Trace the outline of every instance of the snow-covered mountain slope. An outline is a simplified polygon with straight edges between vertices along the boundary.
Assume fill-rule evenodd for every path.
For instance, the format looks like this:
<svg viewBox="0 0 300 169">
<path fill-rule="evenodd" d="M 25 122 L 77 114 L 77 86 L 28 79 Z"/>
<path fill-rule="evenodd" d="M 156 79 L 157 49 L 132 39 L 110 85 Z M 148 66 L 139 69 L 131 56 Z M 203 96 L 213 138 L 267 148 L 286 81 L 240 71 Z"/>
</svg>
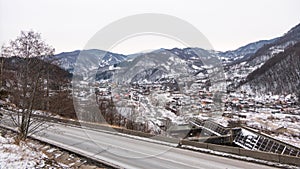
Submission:
<svg viewBox="0 0 300 169">
<path fill-rule="evenodd" d="M 282 36 L 278 38 L 273 42 L 266 45 L 262 47 L 252 56 L 248 59 L 247 64 L 249 64 L 251 66 L 262 64 L 272 57 L 276 54 L 283 51 L 288 47 L 292 46 L 296 43 L 300 41 L 300 24 L 298 24 L 298 25 L 292 28 L 292 29 Z"/>
<path fill-rule="evenodd" d="M 187 61 L 182 59 L 168 51 L 164 50 L 159 52 L 152 52 L 139 56 L 132 60 L 122 62 L 116 65 L 119 67 L 118 72 L 114 77 L 116 79 L 129 82 L 140 82 L 145 81 L 143 82 L 149 81 L 153 82 L 165 76 L 173 77 L 177 77 L 183 74 L 187 74 L 190 70 L 188 66 Z"/>
<path fill-rule="evenodd" d="M 246 84 L 250 85 L 252 89 L 261 92 L 271 92 L 276 94 L 289 93 L 300 93 L 299 89 L 300 87 L 300 41 L 293 46 L 286 48 L 283 52 L 276 54 L 270 59 L 263 64 L 262 66 L 251 73 L 247 77 L 247 82 Z"/>
<path fill-rule="evenodd" d="M 275 39 L 267 40 L 263 40 L 251 43 L 241 47 L 235 50 L 231 50 L 223 52 L 218 52 L 219 56 L 224 60 L 222 61 L 226 63 L 224 64 L 233 64 L 238 62 L 242 62 L 246 60 L 250 57 L 258 50 L 262 47 L 268 44 L 272 43 L 278 39 L 276 37 Z"/>
<path fill-rule="evenodd" d="M 69 71 L 69 72 L 73 73 L 75 64 L 79 56 L 82 57 L 87 57 L 88 59 L 89 60 L 98 63 L 99 67 L 102 67 L 112 65 L 120 62 L 126 59 L 126 55 L 118 54 L 105 51 L 96 49 L 92 49 L 88 50 L 77 50 L 70 52 L 65 52 L 55 55 L 54 58 L 55 59 L 57 64 L 62 68 Z"/>
<path fill-rule="evenodd" d="M 217 52 L 213 51 L 207 50 L 199 48 L 185 48 L 181 49 L 177 48 L 172 48 L 174 49 L 165 49 L 165 51 L 167 51 L 175 55 L 184 60 L 197 60 L 203 58 L 210 57 L 208 56 L 212 56 Z M 200 64 L 197 66 L 201 66 L 203 65 L 203 62 L 201 65 Z"/>
<path fill-rule="evenodd" d="M 118 79 L 118 81 L 124 81 L 132 83 L 136 82 L 141 83 L 143 82 L 148 83 L 152 83 L 160 81 L 164 78 L 170 78 L 189 77 L 195 80 L 201 78 L 207 78 L 209 72 L 206 70 L 214 67 L 221 66 L 221 61 L 218 60 L 218 55 L 213 51 L 207 51 L 203 49 L 197 48 L 187 48 L 181 49 L 175 48 L 173 49 L 162 49 L 147 53 L 141 54 L 137 57 L 131 58 L 118 63 L 113 66 L 109 67 L 104 67 L 100 69 L 97 74 L 97 80 L 107 80 L 114 75 L 114 79 Z"/>
<path fill-rule="evenodd" d="M 260 48 L 253 54 L 250 57 L 246 58 L 242 61 L 237 62 L 233 62 L 230 64 L 225 65 L 226 74 L 229 88 L 230 90 L 234 90 L 238 87 L 245 83 L 246 80 L 248 75 L 252 72 L 259 69 L 259 68 L 279 53 L 284 51 L 298 42 L 300 42 L 300 24 L 299 24 L 282 36 L 274 39 L 270 41 L 274 41 L 273 42 L 264 45 Z M 288 70 L 281 70 L 284 72 L 289 73 L 290 69 L 286 69 Z M 265 71 L 271 67 L 264 67 Z M 285 83 L 292 83 L 292 81 L 288 81 Z M 255 77 L 251 76 L 249 77 L 253 78 Z M 289 85 L 291 84 L 286 84 Z"/>
</svg>

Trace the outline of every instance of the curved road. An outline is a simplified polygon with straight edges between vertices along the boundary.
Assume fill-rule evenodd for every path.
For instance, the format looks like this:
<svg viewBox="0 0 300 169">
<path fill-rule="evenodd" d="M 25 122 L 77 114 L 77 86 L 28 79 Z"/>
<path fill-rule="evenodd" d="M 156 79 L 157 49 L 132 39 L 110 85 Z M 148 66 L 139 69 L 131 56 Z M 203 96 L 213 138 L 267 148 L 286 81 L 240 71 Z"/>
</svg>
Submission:
<svg viewBox="0 0 300 169">
<path fill-rule="evenodd" d="M 198 152 L 181 149 L 170 146 L 132 138 L 118 134 L 119 133 L 91 130 L 86 130 L 82 128 L 67 126 L 60 124 L 54 124 L 54 125 L 38 133 L 38 136 L 46 140 L 62 145 L 66 146 L 78 152 L 84 153 L 94 157 L 119 166 L 122 168 L 155 169 L 177 169 L 222 169 L 243 169 L 241 168 L 250 169 L 268 169 L 275 168 L 267 166 L 249 162 L 217 156 Z"/>
</svg>

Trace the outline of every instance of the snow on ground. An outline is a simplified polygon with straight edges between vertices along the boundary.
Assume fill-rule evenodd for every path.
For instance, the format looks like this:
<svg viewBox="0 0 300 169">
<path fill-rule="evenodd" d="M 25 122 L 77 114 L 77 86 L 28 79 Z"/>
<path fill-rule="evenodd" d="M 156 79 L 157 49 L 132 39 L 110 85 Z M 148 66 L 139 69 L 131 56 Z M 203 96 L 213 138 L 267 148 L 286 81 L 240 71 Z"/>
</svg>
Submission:
<svg viewBox="0 0 300 169">
<path fill-rule="evenodd" d="M 5 138 L 1 136 L 0 137 L 0 167 L 1 169 L 8 168 L 43 168 L 45 165 L 45 158 L 47 158 L 47 156 L 42 152 L 37 151 L 33 148 L 35 147 L 31 147 L 25 142 L 21 142 L 19 146 L 13 143 L 15 141 L 11 138 Z"/>
<path fill-rule="evenodd" d="M 85 168 L 96 168 L 94 169 L 103 168 L 100 163 L 99 165 L 95 165 L 97 163 L 89 164 L 86 159 L 77 157 L 77 156 L 61 150 L 55 147 L 49 146 L 34 140 L 28 139 L 24 142 L 20 142 L 20 145 L 16 145 L 14 140 L 15 134 L 0 128 L 0 169 L 12 169 L 10 168 L 22 169 L 49 168 L 53 169 L 60 168 L 58 169 L 65 168 L 63 169 L 74 168 L 82 169 Z"/>
</svg>

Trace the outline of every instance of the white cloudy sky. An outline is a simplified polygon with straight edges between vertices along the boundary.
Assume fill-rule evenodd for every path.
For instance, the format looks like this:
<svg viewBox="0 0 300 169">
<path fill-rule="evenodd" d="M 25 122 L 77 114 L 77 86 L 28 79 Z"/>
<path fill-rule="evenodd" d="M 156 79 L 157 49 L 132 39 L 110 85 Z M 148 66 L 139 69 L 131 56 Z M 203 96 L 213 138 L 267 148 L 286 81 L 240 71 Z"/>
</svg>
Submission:
<svg viewBox="0 0 300 169">
<path fill-rule="evenodd" d="M 189 22 L 202 32 L 208 39 L 216 50 L 232 50 L 248 43 L 263 39 L 270 39 L 282 35 L 292 27 L 300 23 L 300 12 L 299 8 L 300 4 L 300 0 L 211 0 L 202 1 L 196 0 L 105 0 L 30 0 L 0 0 L 0 43 L 1 45 L 16 37 L 21 30 L 35 30 L 41 33 L 43 38 L 50 44 L 56 48 L 56 53 L 78 49 L 82 49 L 89 39 L 99 30 L 112 22 L 127 16 L 144 13 L 160 13 L 175 16 Z M 164 47 L 169 48 L 175 46 L 182 47 L 175 42 L 157 37 L 142 37 L 130 39 L 117 47 L 112 51 L 127 54 L 144 50 Z"/>
</svg>

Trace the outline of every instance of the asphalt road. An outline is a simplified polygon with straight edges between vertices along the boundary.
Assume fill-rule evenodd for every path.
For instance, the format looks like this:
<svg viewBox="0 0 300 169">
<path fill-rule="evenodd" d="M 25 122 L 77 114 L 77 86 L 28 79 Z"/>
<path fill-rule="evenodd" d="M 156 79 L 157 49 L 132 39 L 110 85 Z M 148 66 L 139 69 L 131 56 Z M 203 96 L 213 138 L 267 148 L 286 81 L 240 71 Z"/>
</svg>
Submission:
<svg viewBox="0 0 300 169">
<path fill-rule="evenodd" d="M 177 148 L 147 141 L 139 140 L 125 136 L 122 136 L 113 132 L 105 132 L 81 129 L 77 127 L 65 126 L 61 124 L 54 124 L 54 125 L 38 133 L 38 136 L 69 147 L 94 157 L 117 165 L 126 168 L 160 169 L 164 168 L 169 169 L 183 169 L 187 168 L 194 169 L 192 168 L 205 169 L 240 169 L 244 168 L 251 169 L 261 169 L 275 168 L 254 163 L 233 159 L 187 150 Z"/>
</svg>

